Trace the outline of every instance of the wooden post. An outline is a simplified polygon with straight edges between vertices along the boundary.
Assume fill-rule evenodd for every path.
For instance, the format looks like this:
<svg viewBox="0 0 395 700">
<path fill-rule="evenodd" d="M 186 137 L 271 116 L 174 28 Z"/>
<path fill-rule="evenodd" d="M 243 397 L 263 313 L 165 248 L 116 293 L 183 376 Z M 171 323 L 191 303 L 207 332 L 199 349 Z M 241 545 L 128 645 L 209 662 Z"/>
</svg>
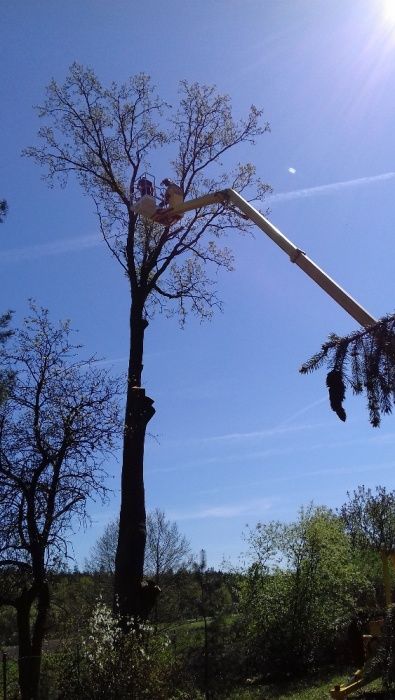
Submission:
<svg viewBox="0 0 395 700">
<path fill-rule="evenodd" d="M 381 555 L 383 571 L 383 575 L 385 595 L 386 604 L 387 608 L 391 604 L 392 600 L 391 585 L 389 569 L 388 562 L 388 553 L 382 550 Z"/>
<path fill-rule="evenodd" d="M 7 656 L 6 652 L 2 652 L 2 661 L 3 681 L 3 700 L 7 700 Z"/>
</svg>

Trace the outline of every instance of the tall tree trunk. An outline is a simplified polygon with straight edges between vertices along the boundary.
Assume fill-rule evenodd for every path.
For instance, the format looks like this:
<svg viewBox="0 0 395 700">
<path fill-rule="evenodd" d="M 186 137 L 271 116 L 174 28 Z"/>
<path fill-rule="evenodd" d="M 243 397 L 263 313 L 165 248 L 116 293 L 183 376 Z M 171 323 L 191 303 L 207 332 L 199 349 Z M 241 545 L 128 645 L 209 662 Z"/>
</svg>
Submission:
<svg viewBox="0 0 395 700">
<path fill-rule="evenodd" d="M 114 592 L 114 609 L 119 611 L 122 619 L 142 617 L 146 614 L 146 601 L 143 601 L 143 591 L 142 586 L 146 533 L 146 520 L 144 478 L 144 449 L 147 424 L 154 414 L 153 401 L 145 395 L 145 391 L 141 386 L 141 378 L 143 366 L 143 355 L 144 333 L 148 322 L 143 317 L 143 305 L 132 300 L 130 316 L 130 329 L 131 337 L 128 376 L 121 486 L 121 503 L 118 542 L 115 563 Z"/>
<path fill-rule="evenodd" d="M 48 583 L 44 582 L 37 591 L 36 585 L 23 591 L 16 606 L 19 653 L 18 658 L 18 677 L 21 696 L 21 700 L 38 700 L 39 696 L 40 673 L 41 669 L 42 648 L 49 605 L 49 588 Z M 34 601 L 37 600 L 37 615 L 31 630 L 31 611 Z"/>
</svg>

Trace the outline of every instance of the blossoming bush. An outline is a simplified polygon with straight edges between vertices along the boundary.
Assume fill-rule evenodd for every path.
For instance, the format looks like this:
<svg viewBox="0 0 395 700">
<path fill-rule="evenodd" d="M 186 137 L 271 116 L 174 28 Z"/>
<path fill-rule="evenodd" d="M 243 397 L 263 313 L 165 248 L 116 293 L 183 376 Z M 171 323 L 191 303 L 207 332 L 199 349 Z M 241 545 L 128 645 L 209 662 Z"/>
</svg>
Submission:
<svg viewBox="0 0 395 700">
<path fill-rule="evenodd" d="M 146 625 L 135 626 L 131 623 L 126 633 L 121 630 L 119 622 L 104 604 L 98 603 L 89 622 L 88 629 L 78 648 L 72 655 L 66 654 L 59 684 L 59 697 L 63 699 L 106 700 L 182 700 L 184 693 L 176 690 L 178 670 L 168 638 L 155 632 L 152 628 Z"/>
</svg>

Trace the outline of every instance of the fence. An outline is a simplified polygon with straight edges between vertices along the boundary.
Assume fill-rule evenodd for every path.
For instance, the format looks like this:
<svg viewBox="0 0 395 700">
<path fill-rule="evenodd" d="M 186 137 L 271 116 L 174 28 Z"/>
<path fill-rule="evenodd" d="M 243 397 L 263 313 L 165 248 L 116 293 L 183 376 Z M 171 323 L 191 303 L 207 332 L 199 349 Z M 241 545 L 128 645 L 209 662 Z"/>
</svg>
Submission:
<svg viewBox="0 0 395 700">
<path fill-rule="evenodd" d="M 43 653 L 41 658 L 42 662 L 40 677 L 40 690 L 39 694 L 40 700 L 56 700 L 58 696 L 56 678 L 57 675 L 56 668 L 60 664 L 64 664 L 66 660 L 66 655 L 64 652 L 58 653 L 48 650 Z M 18 651 L 17 647 L 12 647 L 2 652 L 2 671 L 0 700 L 19 700 L 20 694 L 18 680 Z M 73 650 L 67 654 L 67 658 L 71 663 L 78 678 L 79 672 L 80 650 L 77 645 Z"/>
<path fill-rule="evenodd" d="M 2 682 L 3 700 L 7 700 L 7 656 L 6 652 L 2 652 Z"/>
<path fill-rule="evenodd" d="M 16 700 L 19 696 L 18 678 L 17 669 L 17 659 L 13 650 L 9 651 L 2 651 L 2 667 L 1 690 L 0 698 L 3 700 Z"/>
<path fill-rule="evenodd" d="M 236 670 L 242 654 L 244 642 L 243 635 L 226 639 L 232 627 L 226 627 L 212 638 L 205 639 L 204 627 L 197 621 L 189 621 L 176 625 L 170 625 L 160 631 L 159 635 L 165 635 L 171 644 L 172 657 L 185 663 L 186 676 L 191 684 L 200 690 L 206 698 L 213 697 L 214 689 L 218 686 L 224 687 Z M 59 682 L 60 677 L 68 682 L 73 678 L 75 691 L 83 687 L 86 668 L 86 657 L 77 639 L 71 639 L 65 650 L 62 640 L 49 640 L 43 649 L 40 679 L 40 700 L 58 700 L 60 696 L 64 698 L 64 683 L 62 693 L 60 693 Z M 18 647 L 7 647 L 2 653 L 2 671 L 0 700 L 19 700 L 18 669 Z M 228 648 L 217 648 L 224 641 Z"/>
</svg>

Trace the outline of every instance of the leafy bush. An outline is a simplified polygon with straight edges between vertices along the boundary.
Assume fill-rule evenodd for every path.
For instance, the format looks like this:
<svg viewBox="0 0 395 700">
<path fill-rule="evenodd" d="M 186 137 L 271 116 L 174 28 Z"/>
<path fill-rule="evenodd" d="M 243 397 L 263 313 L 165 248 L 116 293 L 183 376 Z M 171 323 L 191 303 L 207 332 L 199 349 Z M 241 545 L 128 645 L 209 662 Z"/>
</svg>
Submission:
<svg viewBox="0 0 395 700">
<path fill-rule="evenodd" d="M 242 593 L 242 615 L 245 622 L 247 653 L 251 667 L 248 672 L 274 676 L 287 674 L 292 675 L 335 660 L 334 655 L 337 639 L 346 633 L 347 628 L 356 613 L 359 597 L 371 586 L 352 555 L 350 542 L 343 530 L 342 522 L 327 508 L 311 506 L 301 510 L 297 521 L 289 524 L 277 523 L 258 524 L 256 530 L 251 532 L 248 538 L 253 561 L 244 579 Z"/>
<path fill-rule="evenodd" d="M 366 663 L 365 672 L 366 677 L 372 679 L 381 677 L 383 685 L 386 690 L 395 690 L 395 605 L 391 605 L 387 610 L 385 616 L 383 630 L 379 645 L 376 654 Z"/>
<path fill-rule="evenodd" d="M 183 700 L 182 690 L 175 690 L 178 684 L 178 669 L 173 657 L 169 641 L 164 635 L 155 634 L 152 628 L 147 626 L 136 626 L 131 622 L 126 633 L 121 630 L 119 621 L 104 604 L 100 603 L 96 607 L 90 620 L 87 631 L 83 637 L 77 653 L 66 652 L 59 681 L 59 699 L 67 700 L 71 697 L 76 700 L 153 700 Z"/>
<path fill-rule="evenodd" d="M 383 663 L 382 678 L 384 687 L 388 689 L 395 689 L 395 606 L 391 605 L 388 609 L 386 614 L 383 632 L 383 642 L 382 646 L 383 652 Z"/>
</svg>

